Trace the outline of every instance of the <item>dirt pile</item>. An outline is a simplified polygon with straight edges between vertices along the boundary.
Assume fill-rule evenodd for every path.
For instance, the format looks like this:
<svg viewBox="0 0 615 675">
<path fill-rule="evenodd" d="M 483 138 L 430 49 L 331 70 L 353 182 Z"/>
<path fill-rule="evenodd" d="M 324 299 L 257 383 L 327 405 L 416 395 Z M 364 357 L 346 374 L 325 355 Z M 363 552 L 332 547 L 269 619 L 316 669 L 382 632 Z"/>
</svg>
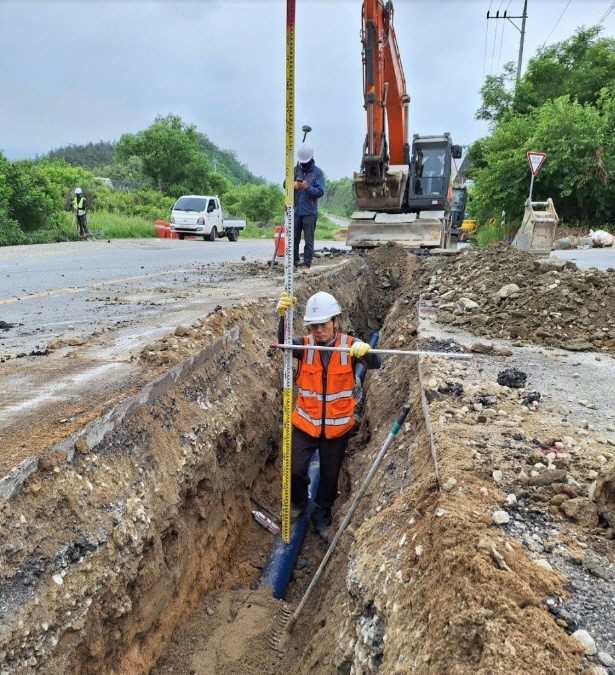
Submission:
<svg viewBox="0 0 615 675">
<path fill-rule="evenodd" d="M 443 490 L 438 493 L 420 405 L 416 360 L 386 359 L 381 370 L 370 375 L 362 440 L 368 444 L 352 455 L 349 469 L 355 489 L 378 450 L 398 409 L 406 402 L 412 403 L 413 413 L 402 434 L 398 436 L 354 520 L 352 540 L 345 540 L 323 583 L 324 592 L 313 609 L 310 628 L 317 631 L 302 656 L 302 673 L 354 672 L 359 673 L 510 673 L 514 672 L 575 673 L 583 650 L 557 623 L 545 604 L 549 597 L 565 595 L 565 578 L 530 554 L 526 548 L 495 523 L 506 497 L 493 482 L 491 460 L 497 446 L 484 438 L 485 426 L 507 431 L 532 415 L 538 402 L 524 403 L 523 391 L 472 380 L 472 365 L 447 362 L 427 369 L 423 377 L 432 401 L 430 407 Z M 411 283 L 403 286 L 382 330 L 380 346 L 410 345 L 417 288 Z M 468 423 L 452 424 L 460 408 Z M 508 419 L 497 411 L 509 409 L 520 421 Z M 346 508 L 342 506 L 336 516 L 340 520 Z"/>
<path fill-rule="evenodd" d="M 556 258 L 538 259 L 505 245 L 487 249 L 465 252 L 453 261 L 426 262 L 424 298 L 438 307 L 438 322 L 460 327 L 488 337 L 540 343 L 575 351 L 592 350 L 615 351 L 615 286 L 610 272 L 593 270 L 581 271 L 574 264 Z"/>
</svg>

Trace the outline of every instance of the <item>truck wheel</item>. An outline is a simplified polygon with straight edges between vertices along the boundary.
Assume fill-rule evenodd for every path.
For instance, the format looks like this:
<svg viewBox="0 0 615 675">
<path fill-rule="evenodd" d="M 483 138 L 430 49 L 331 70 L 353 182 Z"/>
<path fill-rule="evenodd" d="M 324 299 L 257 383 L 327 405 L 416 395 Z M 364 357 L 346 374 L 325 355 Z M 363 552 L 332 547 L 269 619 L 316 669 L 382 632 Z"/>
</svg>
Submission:
<svg viewBox="0 0 615 675">
<path fill-rule="evenodd" d="M 237 229 L 230 229 L 228 233 L 228 240 L 232 242 L 236 242 L 238 240 L 239 234 L 239 230 Z"/>
<path fill-rule="evenodd" d="M 183 233 L 178 233 L 178 237 L 180 240 L 184 240 L 185 236 L 185 234 Z"/>
<path fill-rule="evenodd" d="M 212 242 L 215 241 L 217 234 L 217 230 L 215 226 L 211 228 L 209 235 L 203 237 L 207 239 L 207 240 Z"/>
</svg>

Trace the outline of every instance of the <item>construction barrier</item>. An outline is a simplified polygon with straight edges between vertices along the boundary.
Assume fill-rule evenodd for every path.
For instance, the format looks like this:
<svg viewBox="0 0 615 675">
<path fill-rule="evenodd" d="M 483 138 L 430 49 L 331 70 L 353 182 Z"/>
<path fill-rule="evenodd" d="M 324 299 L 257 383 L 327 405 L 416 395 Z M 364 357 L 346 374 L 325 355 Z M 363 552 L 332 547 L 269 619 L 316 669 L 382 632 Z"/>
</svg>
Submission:
<svg viewBox="0 0 615 675">
<path fill-rule="evenodd" d="M 156 237 L 161 238 L 169 238 L 178 239 L 179 237 L 176 232 L 172 232 L 170 228 L 170 224 L 165 221 L 161 220 L 156 220 L 155 225 Z"/>
<path fill-rule="evenodd" d="M 276 257 L 283 257 L 285 254 L 285 232 L 283 226 L 277 226 L 274 228 L 275 248 Z"/>
</svg>

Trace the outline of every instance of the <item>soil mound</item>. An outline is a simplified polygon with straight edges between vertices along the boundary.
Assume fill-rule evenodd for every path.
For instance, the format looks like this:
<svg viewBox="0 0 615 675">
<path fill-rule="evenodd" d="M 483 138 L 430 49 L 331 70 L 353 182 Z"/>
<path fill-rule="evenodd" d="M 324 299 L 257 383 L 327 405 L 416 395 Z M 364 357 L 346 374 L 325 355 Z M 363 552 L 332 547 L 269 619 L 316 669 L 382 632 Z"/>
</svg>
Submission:
<svg viewBox="0 0 615 675">
<path fill-rule="evenodd" d="M 491 338 L 515 339 L 524 342 L 537 342 L 574 351 L 587 350 L 615 351 L 615 286 L 609 271 L 580 270 L 572 263 L 557 258 L 539 259 L 504 245 L 485 250 L 469 251 L 452 261 L 437 261 L 437 269 L 432 261 L 427 263 L 424 298 L 431 301 L 439 308 L 438 321 L 454 325 Z"/>
</svg>

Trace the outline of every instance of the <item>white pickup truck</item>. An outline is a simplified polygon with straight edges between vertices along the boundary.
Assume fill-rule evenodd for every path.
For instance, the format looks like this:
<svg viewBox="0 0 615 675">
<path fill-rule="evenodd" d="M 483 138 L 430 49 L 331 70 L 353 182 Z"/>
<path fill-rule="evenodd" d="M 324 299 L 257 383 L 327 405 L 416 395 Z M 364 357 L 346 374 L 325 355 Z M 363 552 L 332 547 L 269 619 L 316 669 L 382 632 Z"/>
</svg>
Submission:
<svg viewBox="0 0 615 675">
<path fill-rule="evenodd" d="M 219 198 L 215 196 L 193 195 L 184 195 L 179 198 L 172 208 L 170 220 L 170 230 L 178 234 L 179 239 L 183 239 L 187 235 L 202 236 L 205 240 L 214 241 L 218 237 L 227 236 L 229 241 L 237 241 L 240 230 L 245 229 L 246 225 L 245 220 L 229 220 L 223 218 Z"/>
</svg>

